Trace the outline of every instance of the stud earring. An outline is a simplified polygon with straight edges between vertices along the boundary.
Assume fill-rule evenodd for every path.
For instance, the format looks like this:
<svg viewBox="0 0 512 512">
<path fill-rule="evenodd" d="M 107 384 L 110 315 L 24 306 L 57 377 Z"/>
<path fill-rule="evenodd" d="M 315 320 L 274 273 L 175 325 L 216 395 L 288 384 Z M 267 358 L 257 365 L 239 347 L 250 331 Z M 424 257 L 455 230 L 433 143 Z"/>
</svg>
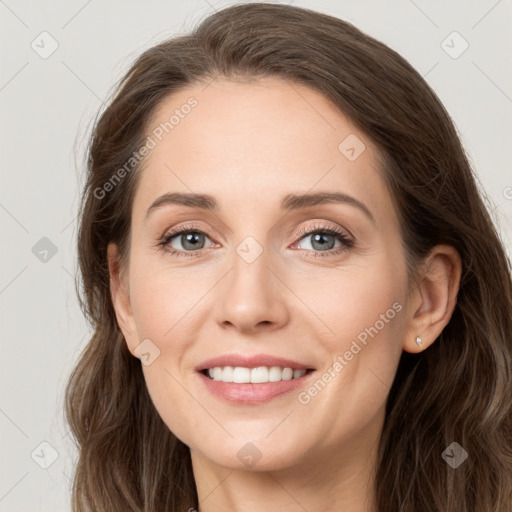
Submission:
<svg viewBox="0 0 512 512">
<path fill-rule="evenodd" d="M 420 348 L 421 350 L 422 346 L 422 341 L 420 337 L 418 335 L 416 338 L 416 342 Z"/>
</svg>

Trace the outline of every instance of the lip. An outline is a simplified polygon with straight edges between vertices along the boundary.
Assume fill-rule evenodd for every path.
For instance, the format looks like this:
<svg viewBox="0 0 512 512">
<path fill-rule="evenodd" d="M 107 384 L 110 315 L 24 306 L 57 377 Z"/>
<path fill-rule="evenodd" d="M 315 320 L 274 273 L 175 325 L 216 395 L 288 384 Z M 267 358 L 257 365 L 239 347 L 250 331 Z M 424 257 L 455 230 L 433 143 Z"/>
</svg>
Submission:
<svg viewBox="0 0 512 512">
<path fill-rule="evenodd" d="M 305 386 L 316 372 L 316 370 L 311 370 L 301 377 L 285 381 L 270 382 L 264 383 L 227 383 L 220 381 L 215 381 L 199 371 L 197 374 L 206 387 L 214 396 L 227 401 L 233 404 L 242 405 L 256 405 L 266 403 L 277 397 L 293 391 Z"/>
<path fill-rule="evenodd" d="M 265 366 L 269 367 L 274 366 L 278 366 L 282 368 L 290 368 L 293 370 L 305 369 L 303 370 L 315 370 L 311 366 L 288 359 L 266 354 L 247 355 L 237 354 L 228 354 L 209 359 L 199 364 L 195 369 L 196 371 L 201 372 L 206 369 L 217 367 L 223 367 L 227 366 L 238 367 L 257 368 L 255 367 Z"/>
</svg>

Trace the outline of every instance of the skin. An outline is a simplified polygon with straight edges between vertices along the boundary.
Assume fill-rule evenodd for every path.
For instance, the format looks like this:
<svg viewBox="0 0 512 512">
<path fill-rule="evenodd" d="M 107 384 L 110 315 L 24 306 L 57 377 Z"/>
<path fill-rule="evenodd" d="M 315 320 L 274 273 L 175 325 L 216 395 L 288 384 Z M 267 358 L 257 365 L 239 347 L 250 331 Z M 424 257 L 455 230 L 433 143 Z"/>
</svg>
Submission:
<svg viewBox="0 0 512 512">
<path fill-rule="evenodd" d="M 118 268 L 116 246 L 108 246 L 112 297 L 118 321 L 132 355 L 145 338 L 157 346 L 161 354 L 142 368 L 152 401 L 169 429 L 190 448 L 201 512 L 221 510 L 242 511 L 376 511 L 374 493 L 376 452 L 384 420 L 385 404 L 402 351 L 419 352 L 415 336 L 422 336 L 423 350 L 433 343 L 453 314 L 462 265 L 455 248 L 437 245 L 421 268 L 420 279 L 408 295 L 409 284 L 393 200 L 384 183 L 372 141 L 315 90 L 274 78 L 255 81 L 215 80 L 211 85 L 197 84 L 168 96 L 153 115 L 151 127 L 163 122 L 192 95 L 199 103 L 147 156 L 133 204 L 129 267 Z M 250 354 L 267 353 L 306 363 L 317 370 L 318 378 L 346 351 L 361 332 L 373 325 L 396 302 L 403 307 L 361 349 L 307 404 L 300 403 L 295 390 L 261 405 L 236 405 L 212 396 L 193 368 L 206 359 L 226 353 Z M 280 200 L 289 193 L 344 192 L 364 203 L 375 217 L 375 223 L 353 205 L 337 203 L 321 204 L 288 212 L 280 211 Z M 156 244 L 172 228 L 191 223 L 208 235 L 199 241 L 196 257 L 176 257 Z M 322 251 L 310 235 L 295 236 L 300 228 L 317 227 L 337 227 L 352 235 L 356 244 L 336 255 L 314 257 Z M 220 207 L 216 213 L 181 205 L 168 205 L 156 210 L 145 220 L 146 212 L 155 199 L 166 192 L 205 193 L 214 196 Z M 367 148 L 352 162 L 337 147 L 350 134 L 356 135 Z M 235 250 L 248 235 L 254 238 L 263 250 L 260 256 L 249 264 Z M 236 456 L 238 451 L 250 441 L 262 456 L 251 468 Z M 178 234 L 168 249 L 194 253 Z"/>
</svg>

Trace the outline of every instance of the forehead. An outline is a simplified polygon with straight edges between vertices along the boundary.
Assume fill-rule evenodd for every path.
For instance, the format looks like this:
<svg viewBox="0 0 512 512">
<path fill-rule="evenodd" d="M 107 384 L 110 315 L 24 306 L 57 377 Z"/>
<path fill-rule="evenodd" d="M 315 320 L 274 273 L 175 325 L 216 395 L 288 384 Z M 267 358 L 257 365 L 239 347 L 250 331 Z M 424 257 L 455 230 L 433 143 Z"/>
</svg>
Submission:
<svg viewBox="0 0 512 512">
<path fill-rule="evenodd" d="M 246 208 L 278 203 L 288 193 L 321 190 L 333 190 L 351 194 L 387 212 L 392 213 L 391 199 L 384 184 L 372 142 L 320 93 L 306 86 L 274 78 L 240 82 L 218 79 L 208 84 L 196 84 L 188 86 L 170 95 L 161 102 L 153 114 L 147 134 L 153 141 L 153 147 L 145 158 L 134 206 L 141 215 L 158 195 L 173 191 L 204 193 L 217 197 L 220 207 L 237 204 Z"/>
</svg>

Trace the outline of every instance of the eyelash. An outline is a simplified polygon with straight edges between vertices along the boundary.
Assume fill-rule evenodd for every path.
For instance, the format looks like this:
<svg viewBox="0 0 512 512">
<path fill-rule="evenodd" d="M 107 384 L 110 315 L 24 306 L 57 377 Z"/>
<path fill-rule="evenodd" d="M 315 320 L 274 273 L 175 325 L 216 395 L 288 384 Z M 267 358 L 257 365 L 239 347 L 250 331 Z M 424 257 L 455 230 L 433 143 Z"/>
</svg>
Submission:
<svg viewBox="0 0 512 512">
<path fill-rule="evenodd" d="M 318 257 L 335 256 L 353 247 L 355 242 L 352 238 L 348 237 L 344 231 L 336 227 L 321 225 L 316 225 L 311 228 L 302 228 L 295 236 L 299 241 L 306 236 L 314 234 L 327 234 L 336 236 L 341 242 L 343 246 L 325 251 L 315 251 L 307 250 L 307 252 L 313 252 L 314 257 Z M 173 256 L 182 257 L 194 257 L 199 256 L 202 250 L 191 251 L 171 250 L 166 247 L 172 239 L 179 235 L 186 233 L 196 233 L 205 235 L 212 239 L 211 234 L 194 225 L 185 225 L 164 235 L 158 242 L 157 247 Z"/>
</svg>

